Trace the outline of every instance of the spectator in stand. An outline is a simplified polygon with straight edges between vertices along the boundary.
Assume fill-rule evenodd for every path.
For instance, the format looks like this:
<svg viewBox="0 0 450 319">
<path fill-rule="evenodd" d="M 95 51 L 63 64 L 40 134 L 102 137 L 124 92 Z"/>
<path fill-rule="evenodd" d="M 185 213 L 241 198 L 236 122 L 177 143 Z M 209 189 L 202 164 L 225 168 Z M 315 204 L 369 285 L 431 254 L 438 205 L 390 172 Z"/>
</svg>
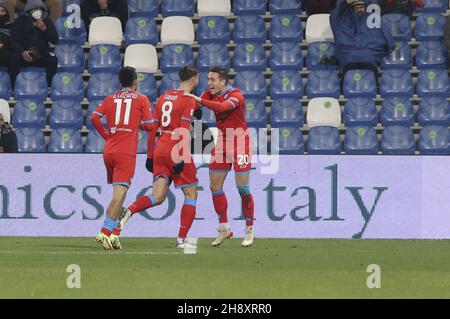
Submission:
<svg viewBox="0 0 450 319">
<path fill-rule="evenodd" d="M 7 122 L 4 120 L 8 117 L 1 112 L 0 113 L 0 153 L 14 153 L 18 152 L 17 136 L 13 130 L 12 126 Z"/>
<path fill-rule="evenodd" d="M 447 22 L 445 27 L 444 28 L 444 44 L 446 45 L 448 54 L 447 55 L 447 65 L 450 70 L 450 16 L 448 17 L 447 18 Z"/>
<path fill-rule="evenodd" d="M 11 27 L 13 22 L 11 21 L 9 13 L 3 1 L 0 1 L 0 67 L 6 67 L 8 66 L 10 47 L 10 35 Z"/>
<path fill-rule="evenodd" d="M 422 0 L 379 0 L 379 4 L 381 8 L 382 12 L 382 14 L 393 13 L 402 13 L 406 15 L 411 16 L 413 13 L 416 7 L 420 7 L 423 8 L 424 4 Z"/>
<path fill-rule="evenodd" d="M 51 20 L 54 22 L 61 16 L 62 12 L 62 0 L 42 0 L 49 14 Z M 25 11 L 26 3 L 27 5 L 27 0 L 5 0 L 9 13 L 10 11 L 10 15 L 12 15 L 16 13 L 21 13 Z"/>
<path fill-rule="evenodd" d="M 303 0 L 303 4 L 305 9 L 308 16 L 314 14 L 325 13 L 330 13 L 332 9 L 334 9 L 336 5 L 337 0 Z"/>
<path fill-rule="evenodd" d="M 84 0 L 81 4 L 81 17 L 84 21 L 86 28 L 87 32 L 89 31 L 89 27 L 90 23 L 95 17 L 106 16 L 110 16 L 118 18 L 121 22 L 122 26 L 122 30 L 125 30 L 126 23 L 128 19 L 128 7 L 127 0 Z"/>
</svg>

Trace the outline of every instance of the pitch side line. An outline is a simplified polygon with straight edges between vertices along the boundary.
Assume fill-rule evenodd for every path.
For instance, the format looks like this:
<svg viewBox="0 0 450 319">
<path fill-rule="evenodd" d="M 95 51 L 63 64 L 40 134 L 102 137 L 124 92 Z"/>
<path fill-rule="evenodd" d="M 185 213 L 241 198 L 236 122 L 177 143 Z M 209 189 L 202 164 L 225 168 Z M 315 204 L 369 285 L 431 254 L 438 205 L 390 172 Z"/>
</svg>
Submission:
<svg viewBox="0 0 450 319">
<path fill-rule="evenodd" d="M 10 254 L 33 255 L 108 255 L 112 255 L 116 254 L 121 255 L 184 255 L 184 252 L 154 252 L 150 251 L 138 252 L 133 252 L 111 251 L 85 251 L 87 252 L 76 251 L 72 252 L 68 251 L 32 251 L 28 252 L 18 251 L 0 251 L 0 254 Z"/>
</svg>

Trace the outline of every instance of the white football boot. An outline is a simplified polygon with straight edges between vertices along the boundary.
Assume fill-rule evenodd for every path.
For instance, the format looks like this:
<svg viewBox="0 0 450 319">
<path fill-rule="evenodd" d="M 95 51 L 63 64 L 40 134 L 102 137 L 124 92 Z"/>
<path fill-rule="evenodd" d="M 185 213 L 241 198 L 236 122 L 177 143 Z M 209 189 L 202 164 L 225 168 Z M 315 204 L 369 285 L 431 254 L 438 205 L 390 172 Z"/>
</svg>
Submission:
<svg viewBox="0 0 450 319">
<path fill-rule="evenodd" d="M 247 227 L 245 233 L 242 243 L 242 247 L 248 247 L 252 245 L 255 239 L 255 235 L 253 229 L 253 227 Z"/>
<path fill-rule="evenodd" d="M 232 237 L 233 235 L 233 233 L 230 228 L 226 229 L 223 228 L 218 230 L 218 234 L 216 238 L 211 244 L 214 247 L 219 245 L 224 241 Z"/>
</svg>

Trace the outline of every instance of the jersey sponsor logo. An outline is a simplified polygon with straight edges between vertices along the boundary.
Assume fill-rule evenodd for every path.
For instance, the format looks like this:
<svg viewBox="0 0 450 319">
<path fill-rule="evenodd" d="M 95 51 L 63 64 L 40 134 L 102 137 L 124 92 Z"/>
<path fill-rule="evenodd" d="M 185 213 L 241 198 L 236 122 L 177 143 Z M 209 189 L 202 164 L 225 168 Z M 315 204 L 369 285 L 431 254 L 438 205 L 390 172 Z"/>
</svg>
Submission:
<svg viewBox="0 0 450 319">
<path fill-rule="evenodd" d="M 118 132 L 126 132 L 131 133 L 133 130 L 129 128 L 112 127 L 110 129 L 110 133 L 112 134 L 116 134 Z"/>
<path fill-rule="evenodd" d="M 164 94 L 164 99 L 167 100 L 174 101 L 178 99 L 178 96 L 172 95 L 170 95 L 166 94 L 165 96 Z"/>
<path fill-rule="evenodd" d="M 228 100 L 238 103 L 240 102 L 238 98 L 234 97 L 230 97 Z"/>
</svg>

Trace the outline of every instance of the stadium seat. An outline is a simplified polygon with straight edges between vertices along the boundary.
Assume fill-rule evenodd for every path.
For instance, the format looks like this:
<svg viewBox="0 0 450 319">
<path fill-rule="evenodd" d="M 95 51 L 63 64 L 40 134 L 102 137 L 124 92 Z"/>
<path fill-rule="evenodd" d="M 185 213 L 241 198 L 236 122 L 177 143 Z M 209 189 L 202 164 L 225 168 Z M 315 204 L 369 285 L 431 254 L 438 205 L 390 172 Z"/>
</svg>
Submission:
<svg viewBox="0 0 450 319">
<path fill-rule="evenodd" d="M 413 133 L 410 127 L 404 126 L 387 126 L 383 131 L 381 141 L 381 149 L 384 155 L 415 155 L 415 142 L 414 138 Z"/>
<path fill-rule="evenodd" d="M 138 133 L 138 138 L 137 153 L 139 154 L 143 154 L 147 153 L 148 143 L 147 138 L 148 140 L 148 133 L 145 131 L 140 130 Z"/>
<path fill-rule="evenodd" d="M 49 117 L 49 124 L 52 129 L 60 128 L 77 129 L 81 129 L 83 125 L 83 112 L 82 107 L 79 101 L 75 100 L 58 100 L 53 103 Z"/>
<path fill-rule="evenodd" d="M 377 124 L 377 114 L 375 102 L 372 98 L 364 97 L 358 97 L 354 98 L 349 98 L 346 103 L 343 113 L 344 122 L 346 127 L 353 126 L 362 126 L 375 127 Z"/>
<path fill-rule="evenodd" d="M 193 0 L 164 0 L 161 4 L 161 13 L 163 17 L 176 16 L 185 16 L 189 17 L 194 16 L 195 7 L 194 2 Z"/>
<path fill-rule="evenodd" d="M 446 0 L 422 0 L 425 6 L 424 8 L 416 7 L 416 12 L 440 12 L 445 13 L 448 7 L 448 1 Z"/>
<path fill-rule="evenodd" d="M 258 128 L 267 128 L 267 117 L 265 104 L 263 99 L 254 99 L 250 98 L 246 100 L 246 115 L 245 115 L 247 123 L 249 127 Z"/>
<path fill-rule="evenodd" d="M 331 155 L 335 154 L 336 155 L 340 154 L 341 148 L 340 140 L 339 131 L 336 127 L 328 126 L 318 126 L 310 128 L 308 133 L 307 148 L 308 154 L 316 154 Z"/>
<path fill-rule="evenodd" d="M 211 67 L 215 66 L 219 66 L 229 70 L 231 62 L 230 61 L 230 55 L 229 50 L 225 44 L 212 43 L 210 44 L 205 44 L 200 46 L 198 53 L 198 59 L 197 66 L 201 72 L 207 72 Z"/>
<path fill-rule="evenodd" d="M 12 122 L 11 121 L 10 107 L 8 101 L 4 100 L 5 99 L 0 99 L 0 111 L 3 117 L 3 120 L 8 123 Z"/>
<path fill-rule="evenodd" d="M 338 100 L 331 98 L 314 98 L 309 101 L 307 111 L 307 124 L 309 128 L 320 126 L 331 126 L 339 128 L 341 124 L 341 114 Z"/>
<path fill-rule="evenodd" d="M 300 14 L 302 10 L 302 5 L 301 0 L 270 0 L 269 3 L 269 10 L 272 15 L 283 14 Z"/>
<path fill-rule="evenodd" d="M 380 93 L 383 97 L 394 96 L 399 96 L 412 97 L 414 92 L 414 88 L 411 73 L 410 75 L 409 70 L 401 69 L 389 69 L 384 71 L 381 77 L 380 84 Z"/>
<path fill-rule="evenodd" d="M 445 97 L 426 97 L 421 99 L 417 115 L 418 122 L 421 126 L 430 125 L 450 125 L 450 104 Z"/>
<path fill-rule="evenodd" d="M 307 94 L 308 98 L 323 97 L 330 97 L 339 98 L 340 94 L 340 86 L 338 74 L 335 70 L 312 70 L 308 76 L 307 87 Z"/>
<path fill-rule="evenodd" d="M 238 43 L 234 51 L 233 64 L 235 71 L 265 71 L 266 67 L 266 59 L 265 50 L 263 44 L 259 43 Z"/>
<path fill-rule="evenodd" d="M 84 60 L 84 54 L 83 49 L 80 45 L 76 44 L 58 44 L 56 47 L 54 52 L 58 60 L 58 66 L 57 68 L 58 72 L 68 72 L 83 73 L 85 65 Z"/>
<path fill-rule="evenodd" d="M 178 88 L 180 81 L 179 77 L 178 72 L 173 72 L 171 73 L 165 73 L 162 78 L 160 86 L 159 94 L 161 95 L 170 90 Z"/>
<path fill-rule="evenodd" d="M 162 45 L 175 44 L 180 44 L 193 45 L 195 37 L 194 26 L 192 20 L 188 17 L 176 16 L 164 18 L 161 27 L 161 41 Z"/>
<path fill-rule="evenodd" d="M 138 83 L 137 92 L 144 95 L 148 97 L 151 102 L 154 103 L 158 97 L 157 90 L 156 80 L 154 75 L 149 73 L 138 73 Z"/>
<path fill-rule="evenodd" d="M 53 153 L 83 153 L 83 146 L 82 141 L 81 134 L 78 130 L 61 128 L 52 130 L 48 147 L 48 152 Z"/>
<path fill-rule="evenodd" d="M 27 128 L 17 128 L 16 133 L 19 153 L 45 153 L 46 149 L 45 139 L 44 138 L 44 134 L 42 130 L 38 128 Z"/>
<path fill-rule="evenodd" d="M 370 70 L 357 69 L 353 69 L 346 72 L 344 77 L 343 88 L 343 93 L 346 98 L 355 97 L 368 97 L 375 98 L 377 94 L 377 83 L 375 74 Z"/>
<path fill-rule="evenodd" d="M 209 0 L 197 0 L 197 12 L 199 17 L 208 16 L 223 16 L 227 17 L 230 16 L 231 10 L 231 4 L 230 0 L 217 0 L 213 1 Z"/>
<path fill-rule="evenodd" d="M 42 100 L 46 99 L 48 95 L 48 90 L 45 69 L 41 68 L 27 68 L 21 70 L 16 79 L 14 91 L 14 95 L 16 99 L 28 99 Z"/>
<path fill-rule="evenodd" d="M 330 69 L 334 70 L 338 69 L 339 65 L 337 59 L 335 61 L 329 60 L 333 57 L 335 57 L 335 46 L 333 42 L 315 42 L 309 44 L 307 49 L 306 62 L 308 70 Z"/>
<path fill-rule="evenodd" d="M 410 41 L 412 37 L 412 30 L 409 17 L 407 15 L 399 13 L 389 13 L 382 16 L 383 21 L 389 26 L 389 29 L 392 36 L 396 41 Z"/>
<path fill-rule="evenodd" d="M 305 35 L 306 42 L 310 43 L 317 42 L 334 42 L 334 36 L 330 24 L 329 17 L 330 19 L 330 14 L 314 14 L 310 16 L 307 19 Z"/>
<path fill-rule="evenodd" d="M 447 69 L 429 69 L 425 70 L 420 70 L 416 85 L 416 90 L 417 94 L 421 97 L 449 97 L 450 93 L 450 87 L 449 78 L 447 73 Z"/>
<path fill-rule="evenodd" d="M 230 25 L 227 18 L 219 16 L 209 16 L 200 18 L 198 25 L 197 32 L 197 40 L 199 44 L 203 44 L 216 43 L 226 44 L 230 41 L 231 37 Z"/>
<path fill-rule="evenodd" d="M 120 69 L 122 65 L 120 50 L 118 46 L 112 45 L 95 45 L 90 48 L 88 59 L 88 70 L 91 74 L 94 73 L 117 73 Z"/>
<path fill-rule="evenodd" d="M 202 107 L 202 122 L 206 125 L 210 127 L 216 127 L 216 119 L 214 111 L 204 107 L 203 109 Z"/>
<path fill-rule="evenodd" d="M 121 23 L 119 19 L 115 17 L 105 16 L 97 17 L 92 20 L 90 24 L 89 33 L 89 43 L 91 46 L 98 45 L 110 45 L 121 46 L 123 36 L 123 32 Z"/>
<path fill-rule="evenodd" d="M 12 123 L 15 128 L 27 127 L 40 128 L 44 128 L 46 124 L 46 119 L 47 119 L 44 102 L 40 101 L 36 101 L 27 99 L 25 100 L 18 100 L 14 107 L 14 114 Z"/>
<path fill-rule="evenodd" d="M 233 3 L 233 12 L 236 16 L 243 15 L 265 15 L 266 11 L 266 0 L 234 0 Z"/>
<path fill-rule="evenodd" d="M 208 72 L 202 72 L 204 73 L 200 73 L 198 86 L 197 87 L 195 93 L 198 97 L 199 96 L 208 89 Z"/>
<path fill-rule="evenodd" d="M 255 16 L 240 16 L 236 18 L 234 25 L 233 35 L 233 39 L 236 43 L 251 42 L 255 42 L 264 43 L 266 40 L 266 34 L 265 25 L 263 17 L 254 15 Z"/>
<path fill-rule="evenodd" d="M 273 72 L 270 84 L 270 95 L 272 99 L 285 98 L 292 98 L 301 99 L 304 94 L 304 88 L 300 73 L 298 71 L 290 70 L 282 70 Z"/>
<path fill-rule="evenodd" d="M 156 50 L 154 46 L 149 44 L 134 44 L 127 47 L 125 53 L 124 62 L 124 66 L 131 66 L 135 68 L 137 72 L 148 73 L 157 73 L 158 69 L 158 58 Z"/>
<path fill-rule="evenodd" d="M 172 45 L 167 45 L 163 47 L 160 60 L 160 64 L 161 72 L 166 73 L 174 72 L 178 72 L 181 67 L 188 65 L 194 65 L 194 59 L 193 52 L 191 46 L 187 45 L 179 44 L 170 44 Z"/>
<path fill-rule="evenodd" d="M 126 24 L 124 36 L 125 40 L 125 44 L 128 46 L 132 44 L 136 44 L 140 43 L 149 44 L 156 46 L 158 42 L 159 33 L 157 27 L 155 20 L 150 17 L 133 17 L 128 20 Z"/>
<path fill-rule="evenodd" d="M 60 16 L 55 22 L 55 27 L 57 31 L 58 35 L 58 44 L 75 44 L 79 46 L 83 45 L 85 43 L 87 35 L 84 22 L 81 18 L 79 26 L 74 25 L 74 21 L 66 16 Z"/>
<path fill-rule="evenodd" d="M 430 68 L 446 68 L 447 51 L 445 46 L 443 42 L 437 41 L 422 41 L 418 46 L 416 52 L 416 64 L 417 68 L 421 69 Z"/>
<path fill-rule="evenodd" d="M 278 15 L 273 17 L 270 23 L 269 34 L 269 38 L 272 43 L 279 42 L 292 42 L 301 43 L 303 39 L 303 32 L 300 17 L 293 15 Z"/>
<path fill-rule="evenodd" d="M 264 76 L 263 72 L 251 71 L 244 71 L 236 74 L 234 82 L 234 86 L 241 90 L 246 98 L 260 98 L 265 99 L 267 92 L 266 82 Z"/>
<path fill-rule="evenodd" d="M 304 151 L 304 145 L 303 136 L 301 130 L 297 127 L 282 127 L 278 128 L 272 129 L 271 136 L 271 154 L 277 154 L 277 148 L 279 154 L 292 154 L 303 155 Z M 278 134 L 273 133 L 278 131 Z"/>
<path fill-rule="evenodd" d="M 302 105 L 300 99 L 289 99 L 291 98 L 284 99 L 282 98 L 273 100 L 270 111 L 270 123 L 271 127 L 302 127 L 304 124 L 304 114 Z"/>
<path fill-rule="evenodd" d="M 92 114 L 98 107 L 103 101 L 102 99 L 98 100 L 90 100 L 89 102 L 86 119 L 86 125 L 87 129 L 91 130 L 95 128 L 94 127 L 91 121 L 91 116 Z M 101 118 L 101 123 L 106 127 L 107 127 L 106 122 L 106 118 L 105 116 Z"/>
<path fill-rule="evenodd" d="M 89 78 L 87 96 L 89 100 L 100 100 L 104 99 L 108 95 L 112 94 L 121 89 L 118 77 L 119 76 L 115 74 L 105 73 L 95 73 Z"/>
<path fill-rule="evenodd" d="M 270 52 L 269 65 L 272 71 L 283 70 L 301 70 L 303 67 L 303 58 L 300 46 L 296 43 L 290 42 L 279 42 L 273 44 Z"/>
<path fill-rule="evenodd" d="M 413 126 L 415 121 L 414 116 L 413 106 L 408 97 L 386 97 L 382 104 L 380 115 L 380 120 L 383 126 L 398 125 Z"/>
<path fill-rule="evenodd" d="M 158 0 L 128 0 L 127 3 L 128 3 L 128 7 L 129 15 L 131 18 L 136 17 L 156 17 L 158 14 L 158 6 L 159 8 Z"/>
<path fill-rule="evenodd" d="M 84 97 L 84 82 L 82 76 L 78 73 L 64 73 L 58 73 L 53 77 L 51 89 L 51 96 L 52 100 L 67 99 L 73 99 L 78 101 L 82 101 Z"/>
<path fill-rule="evenodd" d="M 85 148 L 85 153 L 103 153 L 105 141 L 103 137 L 98 133 L 96 129 L 91 129 L 88 134 L 87 136 Z"/>
<path fill-rule="evenodd" d="M 383 58 L 381 69 L 406 69 L 410 70 L 412 67 L 412 55 L 411 48 L 408 42 L 401 41 L 396 43 L 395 49 L 390 53 L 388 57 Z"/>
<path fill-rule="evenodd" d="M 440 126 L 433 125 L 429 126 L 426 126 L 421 129 L 419 137 L 418 146 L 421 155 L 450 155 L 450 129 L 446 126 Z"/>
<path fill-rule="evenodd" d="M 416 21 L 415 32 L 415 37 L 417 41 L 438 41 L 442 40 L 444 33 L 444 29 L 446 21 L 444 16 L 440 14 L 432 13 L 426 13 L 418 16 Z"/>
<path fill-rule="evenodd" d="M 344 150 L 347 155 L 377 155 L 378 151 L 378 143 L 376 131 L 373 127 L 355 126 L 347 128 L 344 140 Z"/>
<path fill-rule="evenodd" d="M 5 71 L 0 71 L 0 99 L 2 99 L 9 100 L 11 96 L 11 83 L 9 74 Z"/>
</svg>

